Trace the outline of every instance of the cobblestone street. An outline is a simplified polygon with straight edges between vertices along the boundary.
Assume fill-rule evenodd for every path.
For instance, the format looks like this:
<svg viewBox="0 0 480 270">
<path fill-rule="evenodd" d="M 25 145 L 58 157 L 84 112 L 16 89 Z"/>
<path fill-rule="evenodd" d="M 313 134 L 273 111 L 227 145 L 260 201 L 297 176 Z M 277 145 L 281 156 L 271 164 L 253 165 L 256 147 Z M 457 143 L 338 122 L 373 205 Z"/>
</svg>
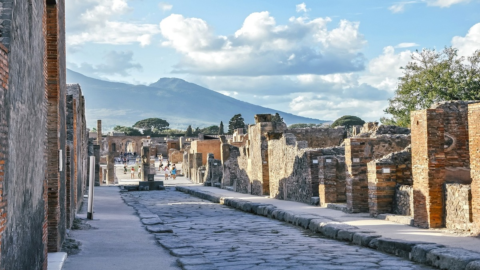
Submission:
<svg viewBox="0 0 480 270">
<path fill-rule="evenodd" d="M 212 203 L 177 191 L 173 187 L 164 191 L 136 192 L 122 193 L 126 203 L 134 207 L 140 216 L 146 218 L 150 212 L 159 216 L 164 224 L 164 228 L 172 229 L 174 233 L 157 233 L 156 236 L 160 244 L 170 250 L 170 253 L 178 257 L 181 265 L 186 269 L 294 269 L 431 269 L 431 268 L 369 249 L 351 245 L 341 242 L 322 238 L 306 230 L 275 220 L 242 212 L 222 205 Z"/>
</svg>

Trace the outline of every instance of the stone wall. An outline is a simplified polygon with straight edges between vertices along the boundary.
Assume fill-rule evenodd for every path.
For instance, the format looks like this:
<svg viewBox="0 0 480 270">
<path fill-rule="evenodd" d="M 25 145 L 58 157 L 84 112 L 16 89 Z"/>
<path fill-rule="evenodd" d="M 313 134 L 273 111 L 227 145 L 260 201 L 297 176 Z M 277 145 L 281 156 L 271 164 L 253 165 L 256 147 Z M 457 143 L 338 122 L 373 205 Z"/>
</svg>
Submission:
<svg viewBox="0 0 480 270">
<path fill-rule="evenodd" d="M 413 216 L 414 211 L 413 192 L 413 186 L 411 185 L 401 185 L 397 184 L 395 188 L 395 194 L 392 212 L 393 214 L 407 216 Z"/>
<path fill-rule="evenodd" d="M 329 203 L 341 203 L 346 202 L 346 169 L 344 151 L 344 147 L 336 147 L 334 148 L 330 148 L 322 149 L 324 156 L 318 157 L 319 167 L 319 202 L 322 207 Z"/>
<path fill-rule="evenodd" d="M 390 153 L 402 150 L 410 144 L 410 135 L 381 135 L 374 137 L 354 137 L 345 140 L 346 179 L 347 210 L 351 212 L 369 212 L 368 197 L 368 171 L 367 166 L 368 162 L 386 155 Z"/>
<path fill-rule="evenodd" d="M 472 201 L 472 218 L 477 227 L 477 231 L 480 226 L 480 102 L 475 104 L 469 104 L 468 108 L 469 144 L 471 177 L 472 179 L 471 185 Z"/>
<path fill-rule="evenodd" d="M 208 160 L 206 166 L 205 176 L 204 181 L 205 185 L 210 186 L 212 186 L 221 187 L 221 183 L 223 176 L 223 168 L 221 162 L 221 160 L 215 158 L 213 154 L 209 152 L 208 156 Z"/>
<path fill-rule="evenodd" d="M 396 186 L 399 185 L 412 185 L 413 183 L 411 169 L 412 171 L 411 160 L 411 148 L 408 147 L 402 151 L 389 154 L 381 158 L 369 162 L 367 166 L 368 174 L 368 195 L 369 211 L 372 216 L 384 213 L 391 213 L 394 207 Z"/>
<path fill-rule="evenodd" d="M 446 183 L 457 183 L 468 184 L 472 183 L 470 168 L 470 157 L 472 153 L 469 149 L 468 106 L 477 102 L 469 101 L 454 101 L 435 104 L 429 109 L 411 112 L 412 138 L 412 158 L 414 185 L 414 199 L 415 203 L 414 224 L 419 227 L 430 228 L 444 227 L 444 204 L 442 187 Z"/>
<path fill-rule="evenodd" d="M 472 198 L 471 189 L 470 185 L 456 184 L 445 184 L 444 191 L 445 189 L 445 224 L 446 228 L 453 229 L 457 229 L 466 231 L 472 229 Z"/>
<path fill-rule="evenodd" d="M 338 146 L 343 142 L 346 137 L 346 131 L 344 127 L 339 127 L 337 128 L 309 128 L 289 129 L 285 132 L 295 135 L 297 141 L 305 141 L 308 143 L 308 147 L 313 148 L 325 148 L 329 147 Z"/>
<path fill-rule="evenodd" d="M 195 141 L 191 142 L 190 151 L 193 153 L 202 153 L 202 165 L 206 165 L 208 158 L 208 153 L 212 153 L 217 157 L 221 157 L 220 148 L 221 143 L 219 139 L 214 139 L 216 140 L 211 140 Z"/>
<path fill-rule="evenodd" d="M 1 78 L 0 125 L 1 155 L 0 159 L 1 175 L 0 189 L 2 193 L 0 205 L 1 214 L 0 219 L 0 269 L 42 269 L 46 264 L 46 249 L 44 245 L 45 204 L 44 192 L 46 159 L 45 152 L 45 140 L 46 128 L 44 60 L 45 42 L 43 27 L 44 9 L 44 1 L 13 1 L 7 0 L 0 3 L 1 22 L 2 28 L 0 54 L 2 71 Z"/>
<path fill-rule="evenodd" d="M 183 157 L 184 151 L 180 151 L 175 149 L 170 149 L 169 152 L 168 158 L 171 163 L 175 164 L 183 162 Z"/>
</svg>

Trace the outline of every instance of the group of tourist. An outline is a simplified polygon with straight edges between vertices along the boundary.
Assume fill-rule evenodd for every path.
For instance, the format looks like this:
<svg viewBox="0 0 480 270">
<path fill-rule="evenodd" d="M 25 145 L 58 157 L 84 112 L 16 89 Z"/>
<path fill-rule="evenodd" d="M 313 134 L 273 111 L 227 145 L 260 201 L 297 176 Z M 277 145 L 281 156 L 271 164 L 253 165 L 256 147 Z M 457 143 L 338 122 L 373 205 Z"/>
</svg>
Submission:
<svg viewBox="0 0 480 270">
<path fill-rule="evenodd" d="M 165 180 L 169 180 L 170 176 L 174 181 L 176 179 L 177 169 L 175 164 L 171 164 L 167 158 L 167 164 L 168 165 L 164 166 L 163 161 L 163 157 L 161 154 L 159 157 L 160 164 L 159 167 L 159 171 L 163 171 L 165 176 Z M 131 170 L 131 179 L 135 179 L 135 166 L 132 166 L 130 172 Z M 137 170 L 138 174 L 138 178 L 141 178 L 141 166 L 139 165 Z M 124 174 L 127 174 L 127 165 L 128 164 L 124 163 Z"/>
</svg>

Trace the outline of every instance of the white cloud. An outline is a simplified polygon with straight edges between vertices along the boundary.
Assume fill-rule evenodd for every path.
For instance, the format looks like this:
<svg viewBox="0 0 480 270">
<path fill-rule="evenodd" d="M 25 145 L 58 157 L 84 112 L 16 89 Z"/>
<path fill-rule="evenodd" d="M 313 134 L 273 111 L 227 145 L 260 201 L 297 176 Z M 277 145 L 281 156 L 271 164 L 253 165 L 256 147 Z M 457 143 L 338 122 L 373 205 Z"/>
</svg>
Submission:
<svg viewBox="0 0 480 270">
<path fill-rule="evenodd" d="M 457 36 L 453 37 L 452 42 L 452 46 L 459 49 L 459 54 L 465 56 L 471 56 L 476 50 L 480 50 L 480 23 L 478 23 L 471 27 L 465 37 Z"/>
<path fill-rule="evenodd" d="M 183 55 L 183 60 L 175 67 L 174 72 L 210 75 L 236 75 L 249 76 L 272 75 L 301 74 L 327 74 L 362 70 L 364 58 L 361 51 L 367 42 L 359 31 L 359 23 L 342 20 L 337 28 L 331 30 L 327 28 L 330 18 L 318 18 L 311 20 L 304 17 L 292 17 L 287 25 L 278 25 L 273 17 L 267 12 L 251 13 L 245 20 L 241 28 L 232 35 L 228 36 L 215 35 L 212 28 L 204 20 L 196 18 L 186 18 L 181 15 L 173 14 L 161 21 L 160 26 L 162 34 L 166 40 L 162 44 L 173 48 Z"/>
<path fill-rule="evenodd" d="M 433 6 L 437 6 L 442 8 L 446 7 L 450 7 L 450 6 L 455 4 L 466 3 L 470 2 L 470 0 L 423 0 L 426 1 L 428 5 Z"/>
<path fill-rule="evenodd" d="M 385 90 L 393 92 L 395 90 L 398 83 L 398 78 L 402 76 L 403 72 L 399 67 L 406 66 L 411 59 L 412 52 L 410 50 L 402 51 L 399 53 L 395 53 L 394 47 L 390 46 L 384 48 L 383 53 L 377 57 L 371 60 L 368 65 L 366 74 L 361 77 L 359 81 L 368 84 L 379 89 Z"/>
<path fill-rule="evenodd" d="M 307 12 L 306 4 L 305 3 L 301 3 L 301 4 L 296 5 L 296 11 L 299 12 Z"/>
<path fill-rule="evenodd" d="M 160 33 L 159 25 L 151 24 L 147 24 L 120 20 L 121 16 L 126 14 L 132 11 L 126 0 L 69 0 L 67 4 L 66 12 L 69 19 L 67 26 L 67 45 L 70 50 L 90 42 L 95 43 L 112 44 L 116 45 L 137 43 L 143 46 L 149 45 L 153 36 Z"/>
<path fill-rule="evenodd" d="M 173 5 L 168 3 L 160 2 L 158 6 L 159 6 L 160 9 L 164 11 L 168 11 L 172 10 L 173 6 Z"/>
<path fill-rule="evenodd" d="M 388 9 L 393 13 L 400 13 L 404 11 L 405 9 L 406 4 L 409 4 L 405 2 L 403 2 L 401 3 L 395 4 L 389 7 Z"/>
<path fill-rule="evenodd" d="M 92 76 L 96 77 L 107 78 L 118 75 L 119 76 L 126 77 L 130 75 L 128 71 L 135 70 L 142 70 L 142 65 L 133 62 L 133 52 L 129 51 L 125 52 L 110 51 L 104 55 L 102 63 L 97 65 L 93 65 L 85 62 L 80 64 L 69 63 L 69 67 L 76 71 L 84 74 L 88 76 Z"/>
<path fill-rule="evenodd" d="M 396 44 L 395 48 L 404 48 L 417 47 L 420 45 L 416 43 L 401 43 L 397 45 Z"/>
</svg>

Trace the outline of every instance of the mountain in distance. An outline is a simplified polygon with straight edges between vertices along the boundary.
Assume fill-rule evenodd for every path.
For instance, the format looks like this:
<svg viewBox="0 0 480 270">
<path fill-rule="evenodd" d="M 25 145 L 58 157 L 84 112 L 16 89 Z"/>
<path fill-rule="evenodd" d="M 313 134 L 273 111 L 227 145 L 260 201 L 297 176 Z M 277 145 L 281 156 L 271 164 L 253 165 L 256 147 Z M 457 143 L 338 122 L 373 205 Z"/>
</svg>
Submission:
<svg viewBox="0 0 480 270">
<path fill-rule="evenodd" d="M 96 127 L 96 119 L 102 119 L 102 130 L 107 131 L 112 130 L 115 125 L 130 126 L 142 119 L 155 117 L 167 120 L 172 128 L 185 129 L 189 124 L 193 127 L 204 127 L 212 125 L 218 125 L 222 120 L 227 130 L 229 121 L 233 115 L 240 113 L 247 123 L 254 123 L 254 114 L 274 114 L 278 112 L 288 125 L 296 123 L 323 123 L 327 121 L 298 116 L 280 111 L 244 102 L 189 82 L 175 78 L 162 78 L 158 81 L 147 86 L 105 81 L 88 77 L 76 72 L 67 69 L 67 83 L 79 83 L 85 98 L 87 126 L 91 128 Z"/>
</svg>

